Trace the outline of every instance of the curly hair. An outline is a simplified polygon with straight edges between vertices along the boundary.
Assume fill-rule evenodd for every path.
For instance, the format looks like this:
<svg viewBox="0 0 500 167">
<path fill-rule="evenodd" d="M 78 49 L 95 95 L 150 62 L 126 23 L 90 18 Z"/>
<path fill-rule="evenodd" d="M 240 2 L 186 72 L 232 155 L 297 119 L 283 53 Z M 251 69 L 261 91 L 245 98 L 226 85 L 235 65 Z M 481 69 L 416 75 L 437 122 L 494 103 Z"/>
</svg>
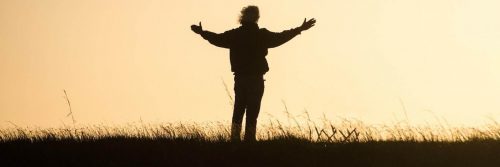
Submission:
<svg viewBox="0 0 500 167">
<path fill-rule="evenodd" d="M 259 19 L 260 15 L 259 14 L 259 9 L 257 6 L 249 5 L 251 6 L 244 7 L 241 11 L 241 13 L 238 21 L 239 21 L 240 24 L 247 23 L 257 23 Z"/>
</svg>

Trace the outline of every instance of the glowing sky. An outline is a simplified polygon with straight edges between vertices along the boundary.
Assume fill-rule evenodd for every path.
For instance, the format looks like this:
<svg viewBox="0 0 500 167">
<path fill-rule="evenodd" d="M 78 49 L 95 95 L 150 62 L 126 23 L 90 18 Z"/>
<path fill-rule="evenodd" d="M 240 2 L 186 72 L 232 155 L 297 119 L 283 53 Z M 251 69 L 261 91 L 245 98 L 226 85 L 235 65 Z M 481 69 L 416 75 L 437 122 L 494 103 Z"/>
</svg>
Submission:
<svg viewBox="0 0 500 167">
<path fill-rule="evenodd" d="M 283 117 L 283 100 L 291 113 L 299 114 L 306 109 L 314 116 L 351 117 L 371 122 L 389 122 L 403 115 L 403 102 L 411 123 L 434 121 L 435 117 L 442 117 L 455 124 L 476 124 L 492 118 L 500 118 L 500 12 L 500 0 L 395 0 L 249 1 L 223 0 L 205 1 L 183 0 L 174 1 L 160 0 L 18 0 L 14 1 L 2 0 L 0 6 L 0 126 L 9 126 L 8 121 L 22 125 L 48 126 L 71 122 L 66 116 L 68 109 L 63 96 L 63 88 L 68 91 L 78 123 L 130 122 L 139 120 L 164 122 L 183 121 L 223 121 L 231 119 L 231 106 L 222 81 L 226 81 L 231 91 L 233 82 L 229 64 L 228 51 L 211 45 L 189 29 L 190 25 L 202 21 L 204 29 L 219 32 L 238 27 L 237 18 L 242 7 L 252 4 L 260 7 L 261 15 L 259 25 L 273 31 L 281 31 L 299 26 L 304 18 L 315 17 L 318 21 L 315 27 L 303 33 L 285 45 L 270 50 L 268 57 L 270 71 L 266 76 L 266 89 L 262 103 L 261 120 L 268 119 L 268 114 Z"/>
</svg>

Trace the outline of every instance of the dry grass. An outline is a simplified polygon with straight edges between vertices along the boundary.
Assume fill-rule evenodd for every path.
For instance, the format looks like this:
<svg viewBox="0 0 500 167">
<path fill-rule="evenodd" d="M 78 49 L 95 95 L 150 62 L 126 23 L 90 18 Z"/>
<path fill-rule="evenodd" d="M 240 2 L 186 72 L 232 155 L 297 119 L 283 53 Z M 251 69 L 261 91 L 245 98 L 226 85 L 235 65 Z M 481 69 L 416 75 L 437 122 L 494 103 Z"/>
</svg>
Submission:
<svg viewBox="0 0 500 167">
<path fill-rule="evenodd" d="M 411 126 L 405 122 L 392 125 L 368 125 L 358 120 L 351 120 L 343 119 L 334 123 L 325 119 L 316 122 L 312 121 L 308 118 L 299 121 L 294 117 L 289 117 L 287 121 L 271 120 L 259 126 L 258 131 L 257 138 L 261 141 L 280 139 L 288 139 L 299 140 L 314 143 L 335 143 L 358 142 L 398 141 L 417 142 L 464 142 L 482 140 L 500 140 L 500 126 L 495 122 L 481 128 L 473 127 L 426 126 Z M 214 142 L 224 142 L 229 141 L 230 131 L 228 123 L 221 122 L 207 123 L 168 123 L 156 124 L 139 122 L 122 125 L 82 125 L 64 126 L 60 128 L 40 128 L 20 127 L 0 129 L 0 141 L 4 142 L 20 140 L 36 142 L 36 141 L 53 140 L 74 140 L 78 141 L 95 140 L 110 138 L 166 139 L 184 139 Z"/>
<path fill-rule="evenodd" d="M 469 127 L 429 126 L 411 126 L 405 122 L 389 125 L 367 125 L 361 121 L 344 119 L 333 121 L 328 120 L 312 121 L 306 116 L 304 121 L 290 115 L 284 122 L 276 119 L 261 122 L 258 132 L 259 143 L 233 143 L 229 141 L 230 125 L 226 122 L 204 123 L 164 123 L 158 124 L 139 122 L 120 125 L 85 125 L 75 124 L 58 128 L 41 128 L 19 127 L 0 129 L 0 153 L 3 166 L 333 166 L 404 166 L 499 166 L 500 127 L 496 122 L 480 128 Z"/>
</svg>

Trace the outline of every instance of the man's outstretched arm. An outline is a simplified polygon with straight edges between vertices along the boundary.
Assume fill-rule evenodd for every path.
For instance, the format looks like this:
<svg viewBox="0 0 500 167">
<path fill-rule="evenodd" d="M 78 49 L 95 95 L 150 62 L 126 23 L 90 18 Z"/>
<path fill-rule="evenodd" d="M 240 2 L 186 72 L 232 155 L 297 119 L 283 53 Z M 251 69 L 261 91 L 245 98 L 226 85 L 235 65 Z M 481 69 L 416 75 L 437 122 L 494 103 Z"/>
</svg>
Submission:
<svg viewBox="0 0 500 167">
<path fill-rule="evenodd" d="M 305 19 L 302 25 L 296 28 L 290 29 L 291 30 L 286 30 L 280 33 L 271 32 L 267 30 L 266 29 L 265 40 L 266 46 L 269 48 L 273 48 L 281 45 L 287 42 L 303 31 L 307 30 L 314 26 L 316 22 L 314 18 L 309 20 Z"/>
<path fill-rule="evenodd" d="M 203 30 L 202 27 L 202 26 L 200 21 L 199 25 L 192 25 L 191 27 L 192 31 L 196 33 L 201 35 L 203 38 L 207 40 L 212 44 L 219 47 L 226 48 L 230 48 L 230 39 L 229 34 L 230 33 L 226 32 L 219 34 L 212 32 Z"/>
</svg>

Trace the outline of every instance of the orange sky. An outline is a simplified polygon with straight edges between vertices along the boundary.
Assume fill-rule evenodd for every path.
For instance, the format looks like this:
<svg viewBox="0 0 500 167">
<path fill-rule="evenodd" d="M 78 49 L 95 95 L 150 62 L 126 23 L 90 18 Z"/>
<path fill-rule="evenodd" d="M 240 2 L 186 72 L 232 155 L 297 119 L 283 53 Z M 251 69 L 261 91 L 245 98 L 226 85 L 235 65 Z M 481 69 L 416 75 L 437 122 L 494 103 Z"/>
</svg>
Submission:
<svg viewBox="0 0 500 167">
<path fill-rule="evenodd" d="M 231 107 L 221 80 L 226 82 L 231 90 L 233 84 L 227 50 L 212 46 L 190 30 L 189 25 L 202 21 L 205 29 L 220 32 L 237 27 L 237 18 L 241 7 L 251 4 L 259 6 L 261 10 L 260 26 L 273 31 L 280 31 L 299 26 L 304 18 L 316 17 L 318 24 L 283 46 L 270 50 L 268 57 L 270 71 L 266 76 L 266 91 L 264 95 L 260 121 L 265 122 L 269 114 L 283 118 L 283 100 L 291 113 L 299 114 L 306 109 L 315 117 L 321 117 L 323 113 L 329 117 L 351 117 L 375 123 L 384 123 L 403 118 L 402 99 L 412 123 L 433 122 L 436 115 L 447 119 L 450 123 L 469 125 L 500 118 L 500 21 L 498 21 L 500 1 L 490 0 L 416 0 L 398 1 L 376 0 L 270 1 L 228 1 L 96 0 L 21 0 L 17 1 L 0 1 L 0 127 L 9 125 L 8 121 L 21 125 L 50 126 L 72 122 L 65 116 L 68 111 L 63 96 L 63 88 L 68 91 L 78 123 L 119 123 L 135 121 L 225 121 L 231 118 Z"/>
</svg>

